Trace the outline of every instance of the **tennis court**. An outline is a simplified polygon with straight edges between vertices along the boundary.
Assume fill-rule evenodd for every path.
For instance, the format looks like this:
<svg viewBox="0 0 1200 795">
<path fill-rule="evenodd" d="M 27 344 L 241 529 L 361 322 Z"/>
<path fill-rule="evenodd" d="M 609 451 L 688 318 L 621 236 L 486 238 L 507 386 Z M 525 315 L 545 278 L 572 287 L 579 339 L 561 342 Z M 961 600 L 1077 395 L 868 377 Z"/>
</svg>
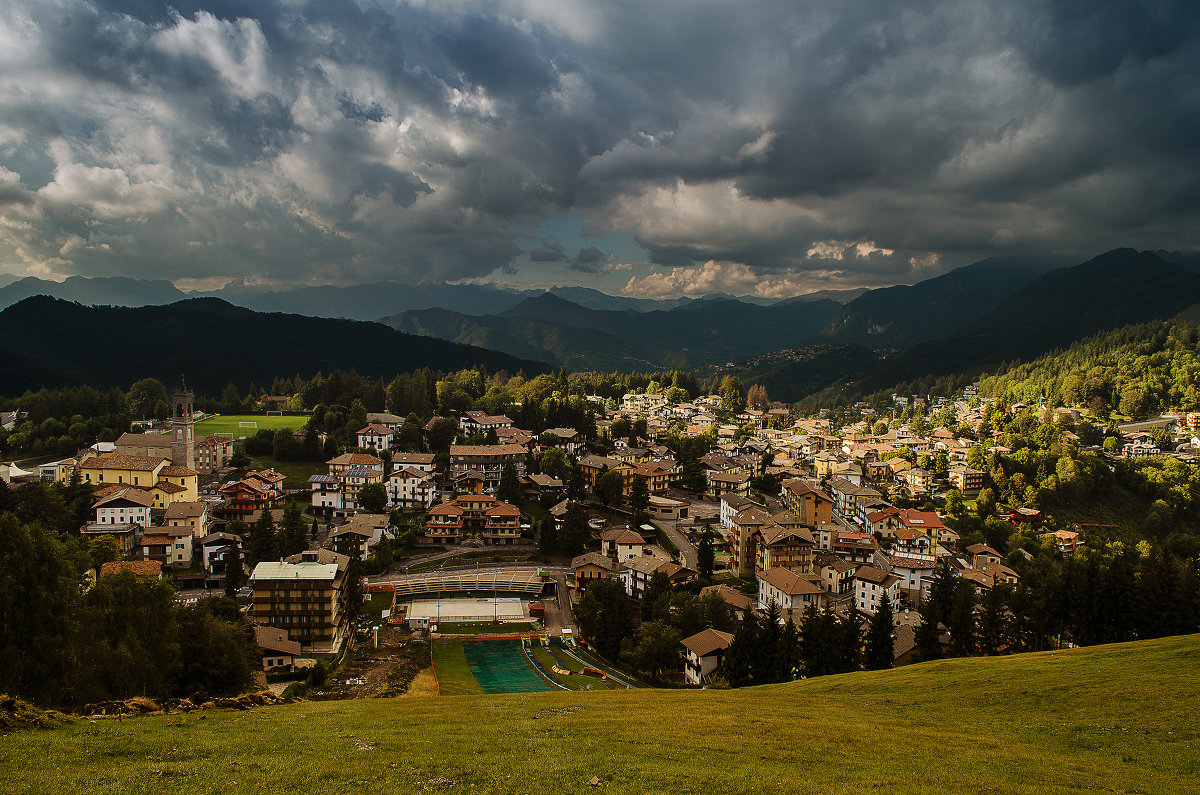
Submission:
<svg viewBox="0 0 1200 795">
<path fill-rule="evenodd" d="M 488 640 L 484 641 L 464 641 L 463 651 L 472 673 L 486 693 L 517 693 L 546 691 L 554 689 L 540 677 L 524 659 L 519 640 Z"/>
</svg>

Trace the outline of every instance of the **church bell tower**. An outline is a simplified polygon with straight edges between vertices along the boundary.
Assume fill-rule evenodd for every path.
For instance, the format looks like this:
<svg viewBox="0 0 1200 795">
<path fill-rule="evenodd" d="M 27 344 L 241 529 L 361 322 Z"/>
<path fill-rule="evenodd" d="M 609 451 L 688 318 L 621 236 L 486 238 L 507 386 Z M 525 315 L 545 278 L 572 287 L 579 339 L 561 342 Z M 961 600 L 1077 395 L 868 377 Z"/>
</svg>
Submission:
<svg viewBox="0 0 1200 795">
<path fill-rule="evenodd" d="M 195 469 L 195 455 L 193 405 L 194 393 L 186 387 L 186 381 L 181 376 L 181 385 L 172 392 L 172 434 L 171 453 L 173 466 L 185 466 L 191 469 Z"/>
</svg>

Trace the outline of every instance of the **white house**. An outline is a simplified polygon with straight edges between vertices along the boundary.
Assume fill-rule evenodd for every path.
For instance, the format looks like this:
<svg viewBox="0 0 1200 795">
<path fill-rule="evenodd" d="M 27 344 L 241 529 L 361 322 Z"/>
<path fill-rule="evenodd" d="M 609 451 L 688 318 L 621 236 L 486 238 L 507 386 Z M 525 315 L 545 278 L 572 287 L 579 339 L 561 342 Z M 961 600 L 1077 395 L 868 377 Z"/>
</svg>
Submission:
<svg viewBox="0 0 1200 795">
<path fill-rule="evenodd" d="M 392 471 L 385 483 L 390 505 L 405 510 L 426 509 L 432 505 L 437 492 L 437 485 L 431 473 L 420 469 L 407 467 Z"/>
<path fill-rule="evenodd" d="M 725 652 L 732 643 L 733 634 L 709 628 L 680 641 L 684 648 L 683 654 L 685 680 L 690 684 L 698 685 L 710 681 L 713 672 L 720 666 Z"/>
<path fill-rule="evenodd" d="M 153 503 L 153 497 L 150 492 L 135 488 L 123 488 L 103 497 L 93 505 L 96 524 L 108 524 L 120 526 L 135 524 L 145 527 L 151 526 L 151 510 Z"/>
<path fill-rule="evenodd" d="M 793 620 L 798 620 L 801 612 L 811 605 L 821 608 L 828 599 L 829 595 L 823 585 L 819 576 L 811 579 L 797 574 L 791 570 L 783 568 L 774 568 L 758 573 L 758 608 L 764 610 L 773 602 L 779 605 L 784 611 L 784 620 L 793 611 Z"/>
<path fill-rule="evenodd" d="M 614 528 L 604 532 L 601 537 L 601 551 L 608 557 L 616 562 L 621 563 L 631 559 L 642 557 L 646 545 L 644 539 L 639 533 L 627 528 Z"/>
<path fill-rule="evenodd" d="M 343 507 L 340 482 L 338 478 L 332 475 L 314 475 L 309 478 L 311 493 L 311 504 L 313 508 L 323 509 L 327 508 L 339 510 Z"/>
<path fill-rule="evenodd" d="M 371 423 L 356 432 L 357 442 L 358 447 L 374 450 L 380 452 L 391 449 L 394 434 L 391 429 L 381 424 Z"/>
<path fill-rule="evenodd" d="M 855 573 L 855 606 L 859 611 L 874 614 L 878 609 L 882 596 L 886 593 L 893 608 L 899 604 L 901 582 L 900 578 L 881 569 L 870 565 L 862 565 Z"/>
</svg>

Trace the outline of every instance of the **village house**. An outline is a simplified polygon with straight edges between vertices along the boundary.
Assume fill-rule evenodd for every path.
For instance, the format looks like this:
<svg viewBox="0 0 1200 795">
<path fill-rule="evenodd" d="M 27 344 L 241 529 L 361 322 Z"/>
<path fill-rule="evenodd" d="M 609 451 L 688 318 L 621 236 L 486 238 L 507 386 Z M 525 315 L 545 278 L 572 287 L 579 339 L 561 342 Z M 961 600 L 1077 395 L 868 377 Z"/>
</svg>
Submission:
<svg viewBox="0 0 1200 795">
<path fill-rule="evenodd" d="M 428 510 L 425 532 L 427 539 L 455 543 L 474 535 L 491 544 L 514 544 L 520 533 L 520 512 L 517 508 L 490 495 L 478 494 L 463 494 L 450 501 L 436 505 Z"/>
<path fill-rule="evenodd" d="M 482 477 L 485 489 L 493 490 L 499 486 L 504 466 L 511 463 L 518 478 L 525 477 L 526 449 L 517 444 L 499 444 L 497 445 L 451 445 L 449 450 L 450 460 L 450 476 L 454 478 L 469 471 L 479 473 Z"/>
<path fill-rule="evenodd" d="M 602 553 L 616 563 L 621 563 L 630 559 L 641 557 L 646 544 L 644 540 L 640 534 L 628 528 L 620 527 L 606 530 L 602 533 L 600 541 Z"/>
<path fill-rule="evenodd" d="M 208 504 L 202 501 L 180 501 L 172 504 L 165 509 L 164 518 L 165 525 L 169 528 L 187 528 L 194 538 L 199 539 L 207 535 L 209 521 Z"/>
<path fill-rule="evenodd" d="M 816 553 L 813 558 L 813 571 L 821 576 L 823 586 L 833 599 L 851 594 L 853 590 L 855 572 L 857 566 L 831 553 Z"/>
<path fill-rule="evenodd" d="M 151 509 L 153 498 L 149 491 L 133 487 L 125 487 L 112 491 L 98 499 L 93 505 L 93 520 L 96 524 L 125 526 L 131 524 L 137 524 L 144 528 L 151 526 Z"/>
<path fill-rule="evenodd" d="M 191 567 L 193 556 L 193 539 L 190 528 L 156 528 L 154 534 L 146 533 L 138 542 L 142 560 L 154 560 L 169 568 L 178 569 Z"/>
<path fill-rule="evenodd" d="M 246 521 L 263 510 L 274 509 L 285 497 L 283 488 L 284 476 L 271 469 L 249 472 L 240 480 L 227 483 L 217 489 L 222 502 L 212 508 L 213 515 L 221 519 Z"/>
<path fill-rule="evenodd" d="M 390 451 L 395 433 L 389 428 L 380 424 L 370 423 L 356 432 L 357 447 L 374 450 L 378 453 L 385 451 Z"/>
<path fill-rule="evenodd" d="M 482 411 L 465 411 L 459 420 L 460 433 L 464 436 L 470 436 L 480 432 L 486 434 L 489 430 L 495 431 L 501 428 L 513 428 L 513 421 L 505 415 L 490 415 Z"/>
<path fill-rule="evenodd" d="M 437 483 L 431 472 L 409 466 L 392 470 L 385 483 L 389 505 L 402 510 L 423 510 L 432 505 L 437 493 Z"/>
<path fill-rule="evenodd" d="M 682 640 L 685 680 L 688 684 L 699 685 L 709 682 L 713 673 L 720 667 L 725 652 L 733 641 L 733 634 L 711 628 L 707 628 L 696 634 Z"/>
<path fill-rule="evenodd" d="M 831 497 L 804 480 L 796 478 L 784 481 L 781 485 L 781 496 L 788 510 L 797 516 L 804 525 L 812 526 L 832 522 L 832 513 L 835 502 Z"/>
<path fill-rule="evenodd" d="M 149 577 L 155 579 L 162 579 L 162 563 L 158 561 L 135 560 L 106 562 L 102 564 L 98 572 L 99 576 L 106 576 L 128 571 L 139 577 Z"/>
<path fill-rule="evenodd" d="M 597 552 L 587 552 L 572 559 L 571 564 L 575 579 L 575 588 L 580 591 L 586 590 L 587 585 L 593 580 L 611 578 L 616 578 L 621 567 L 607 555 Z"/>
<path fill-rule="evenodd" d="M 656 547 L 649 547 L 646 554 L 624 562 L 620 575 L 628 595 L 635 599 L 640 599 L 653 574 L 658 571 L 664 571 L 672 585 L 679 585 L 691 579 L 697 573 L 673 562 L 666 552 Z"/>
<path fill-rule="evenodd" d="M 806 576 L 787 569 L 771 569 L 757 574 L 758 590 L 758 610 L 766 610 L 772 602 L 778 604 L 783 611 L 782 618 L 785 622 L 789 616 L 797 624 L 801 618 L 801 613 L 811 605 L 819 609 L 823 608 L 828 601 L 829 595 L 823 586 L 822 578 L 818 575 Z"/>
<path fill-rule="evenodd" d="M 382 514 L 368 514 L 360 513 L 351 517 L 330 534 L 329 543 L 334 551 L 351 558 L 357 557 L 361 559 L 367 558 L 379 543 L 389 523 L 388 515 Z"/>
<path fill-rule="evenodd" d="M 84 539 L 89 541 L 104 536 L 112 536 L 116 542 L 120 554 L 124 557 L 130 557 L 135 551 L 137 542 L 143 532 L 144 528 L 141 524 L 131 523 L 124 525 L 102 524 L 91 522 L 80 527 L 80 532 Z"/>
<path fill-rule="evenodd" d="M 234 550 L 238 551 L 238 561 L 242 559 L 240 553 L 242 546 L 242 540 L 239 536 L 228 533 L 212 533 L 200 539 L 199 544 L 201 555 L 201 566 L 206 575 L 206 583 L 211 587 L 223 587 L 224 580 L 227 572 L 227 567 L 234 557 Z"/>
<path fill-rule="evenodd" d="M 288 639 L 287 632 L 278 628 L 260 625 L 254 625 L 256 643 L 262 651 L 262 665 L 264 672 L 287 672 L 293 670 L 297 659 L 302 657 L 302 647 L 300 643 Z"/>
<path fill-rule="evenodd" d="M 717 585 L 708 586 L 701 588 L 699 595 L 702 599 L 710 594 L 716 594 L 731 607 L 737 620 L 742 620 L 747 612 L 753 609 L 754 601 L 751 597 L 742 592 L 722 583 Z"/>
<path fill-rule="evenodd" d="M 861 612 L 872 614 L 877 613 L 882 598 L 886 594 L 893 609 L 899 605 L 900 597 L 900 579 L 884 570 L 871 565 L 863 565 L 858 568 L 854 576 L 855 608 Z"/>
</svg>

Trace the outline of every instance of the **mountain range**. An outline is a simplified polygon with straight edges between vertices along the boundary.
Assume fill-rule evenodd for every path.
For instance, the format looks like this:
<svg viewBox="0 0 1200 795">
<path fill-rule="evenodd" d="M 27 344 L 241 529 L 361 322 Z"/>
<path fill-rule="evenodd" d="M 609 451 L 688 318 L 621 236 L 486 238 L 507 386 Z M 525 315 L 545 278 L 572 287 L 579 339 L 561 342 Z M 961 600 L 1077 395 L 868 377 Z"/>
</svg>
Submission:
<svg viewBox="0 0 1200 795">
<path fill-rule="evenodd" d="M 411 310 L 379 321 L 403 331 L 506 351 L 513 355 L 545 359 L 574 369 L 639 370 L 666 368 L 691 368 L 727 362 L 795 345 L 814 336 L 843 308 L 829 299 L 812 301 L 790 299 L 766 307 L 722 297 L 696 301 L 672 309 L 644 312 L 589 309 L 545 292 L 498 314 L 473 316 L 441 310 Z"/>
<path fill-rule="evenodd" d="M 1118 248 L 1076 266 L 1050 271 L 1024 285 L 971 323 L 953 333 L 918 343 L 887 358 L 844 388 L 843 395 L 865 395 L 924 378 L 948 375 L 974 376 L 1010 361 L 1031 359 L 1102 331 L 1171 317 L 1200 301 L 1200 273 L 1167 261 L 1153 252 Z"/>
<path fill-rule="evenodd" d="M 776 400 L 795 401 L 833 385 L 844 395 L 863 395 L 932 376 L 977 374 L 1007 361 L 1035 357 L 1096 332 L 1173 315 L 1200 301 L 1200 256 L 1177 252 L 1116 249 L 1077 265 L 1056 268 L 1051 258 L 989 259 L 919 283 L 866 291 L 831 291 L 775 301 L 718 295 L 662 301 L 613 296 L 580 286 L 521 292 L 484 285 L 412 286 L 389 282 L 351 287 L 306 287 L 274 292 L 231 285 L 223 290 L 234 300 L 187 297 L 167 281 L 72 277 L 59 284 L 28 277 L 0 287 L 0 326 L 7 334 L 0 346 L 0 388 L 7 393 L 33 385 L 81 382 L 126 385 L 143 374 L 110 379 L 100 356 L 76 355 L 44 342 L 85 339 L 136 339 L 135 350 L 149 362 L 128 371 L 157 367 L 170 357 L 150 340 L 184 338 L 196 328 L 219 350 L 232 350 L 246 339 L 269 340 L 278 350 L 279 365 L 231 362 L 218 387 L 231 380 L 266 380 L 266 372 L 289 374 L 355 367 L 363 374 L 390 373 L 425 366 L 448 370 L 480 363 L 489 368 L 532 371 L 551 366 L 608 371 L 695 369 L 703 376 L 734 372 L 746 383 L 764 383 Z M 178 357 L 206 368 L 213 347 L 188 342 Z M 84 306 L 29 297 L 46 290 L 109 312 L 91 315 Z M 378 323 L 319 321 L 340 314 L 384 318 Z M 80 318 L 86 316 L 94 329 L 116 324 L 134 334 L 83 331 Z M 122 314 L 113 306 L 146 303 L 142 313 Z M 261 313 L 296 306 L 302 313 Z M 359 356 L 361 345 L 384 356 Z M 173 313 L 187 318 L 176 324 L 168 319 Z"/>
<path fill-rule="evenodd" d="M 200 394 L 217 395 L 228 382 L 244 389 L 251 381 L 268 385 L 276 376 L 310 376 L 339 369 L 378 379 L 426 367 L 436 370 L 452 370 L 482 365 L 491 371 L 538 373 L 547 370 L 545 363 L 519 359 L 500 352 L 400 333 L 378 323 L 256 312 L 213 298 L 189 299 L 164 306 L 136 307 L 87 306 L 44 296 L 29 298 L 0 311 L 0 394 L 14 395 L 44 387 L 86 384 L 99 388 L 124 387 L 148 375 L 175 384 L 181 373 Z"/>
</svg>

